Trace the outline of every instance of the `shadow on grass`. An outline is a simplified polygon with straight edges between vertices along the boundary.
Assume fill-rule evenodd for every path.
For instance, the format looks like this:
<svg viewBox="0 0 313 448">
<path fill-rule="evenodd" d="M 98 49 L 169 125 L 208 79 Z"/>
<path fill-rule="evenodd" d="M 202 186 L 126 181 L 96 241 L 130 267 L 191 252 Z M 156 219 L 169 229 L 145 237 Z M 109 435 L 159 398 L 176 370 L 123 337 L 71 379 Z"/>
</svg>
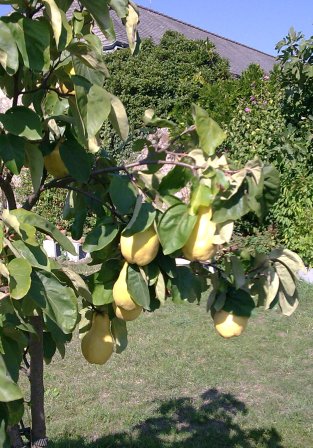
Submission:
<svg viewBox="0 0 313 448">
<path fill-rule="evenodd" d="M 159 408 L 155 411 L 157 415 L 148 419 L 133 427 L 130 431 L 101 437 L 95 441 L 87 441 L 82 438 L 78 439 L 61 439 L 51 443 L 51 448 L 180 448 L 282 448 L 280 435 L 273 427 L 243 430 L 236 421 L 238 415 L 245 415 L 249 413 L 244 403 L 236 399 L 233 395 L 222 393 L 215 389 L 210 389 L 201 395 L 201 403 L 197 405 L 193 404 L 193 399 L 186 397 L 161 402 Z"/>
</svg>

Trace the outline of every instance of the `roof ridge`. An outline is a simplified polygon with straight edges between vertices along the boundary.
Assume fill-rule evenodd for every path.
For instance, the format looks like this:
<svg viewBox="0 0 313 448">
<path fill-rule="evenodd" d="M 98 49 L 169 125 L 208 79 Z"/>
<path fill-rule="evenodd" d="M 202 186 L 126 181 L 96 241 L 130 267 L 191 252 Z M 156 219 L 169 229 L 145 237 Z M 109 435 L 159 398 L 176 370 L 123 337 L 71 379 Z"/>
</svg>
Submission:
<svg viewBox="0 0 313 448">
<path fill-rule="evenodd" d="M 243 47 L 245 47 L 257 52 L 271 57 L 275 59 L 275 56 L 257 49 L 248 45 L 239 42 L 234 40 L 211 32 L 205 29 L 189 23 L 179 19 L 173 17 L 166 14 L 141 5 L 137 2 L 137 6 L 145 10 L 170 19 L 182 24 L 207 33 L 224 40 L 234 43 Z"/>
</svg>

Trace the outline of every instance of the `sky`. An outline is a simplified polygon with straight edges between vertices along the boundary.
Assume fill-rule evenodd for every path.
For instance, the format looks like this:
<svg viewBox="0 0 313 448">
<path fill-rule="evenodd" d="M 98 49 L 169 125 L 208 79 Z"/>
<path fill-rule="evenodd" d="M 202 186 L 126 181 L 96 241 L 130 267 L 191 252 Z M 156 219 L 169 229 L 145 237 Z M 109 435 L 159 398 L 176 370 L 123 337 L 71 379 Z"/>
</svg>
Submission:
<svg viewBox="0 0 313 448">
<path fill-rule="evenodd" d="M 276 55 L 275 45 L 288 33 L 289 28 L 293 26 L 296 31 L 301 31 L 307 38 L 313 35 L 313 0 L 217 0 L 213 1 L 209 0 L 137 0 L 137 3 L 202 28 L 209 31 L 252 47 L 269 54 Z M 5 6 L 0 6 L 0 15 L 4 14 L 10 9 Z"/>
</svg>

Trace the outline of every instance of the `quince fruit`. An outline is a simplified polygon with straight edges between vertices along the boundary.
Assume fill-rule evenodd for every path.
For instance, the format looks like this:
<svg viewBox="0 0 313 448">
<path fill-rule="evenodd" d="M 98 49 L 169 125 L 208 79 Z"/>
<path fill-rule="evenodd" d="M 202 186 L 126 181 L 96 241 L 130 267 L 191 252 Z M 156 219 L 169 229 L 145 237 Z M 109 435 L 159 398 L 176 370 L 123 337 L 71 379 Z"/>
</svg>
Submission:
<svg viewBox="0 0 313 448">
<path fill-rule="evenodd" d="M 239 316 L 235 315 L 223 310 L 220 310 L 214 314 L 213 320 L 216 331 L 224 338 L 231 338 L 235 336 L 240 336 L 247 326 L 248 322 L 248 317 L 244 316 Z"/>
<path fill-rule="evenodd" d="M 91 328 L 84 336 L 81 342 L 81 347 L 82 353 L 85 358 L 89 363 L 102 365 L 106 363 L 111 356 L 113 352 L 114 344 L 113 338 L 110 329 L 110 322 L 109 318 L 107 314 L 101 314 L 97 313 L 94 314 Z"/>
<path fill-rule="evenodd" d="M 150 227 L 142 232 L 137 233 L 129 237 L 121 235 L 120 243 L 122 255 L 126 259 L 128 263 L 132 264 L 136 264 L 140 266 L 144 266 L 150 263 L 156 256 L 158 252 L 159 246 L 159 241 L 158 236 L 152 224 Z"/>
<path fill-rule="evenodd" d="M 60 142 L 58 142 L 58 143 L 51 153 L 44 157 L 44 164 L 46 169 L 48 173 L 52 175 L 56 178 L 61 178 L 67 176 L 69 173 L 60 155 Z"/>
<path fill-rule="evenodd" d="M 215 233 L 216 228 L 216 224 L 212 220 L 212 211 L 211 207 L 200 207 L 199 209 L 196 223 L 186 243 L 182 249 L 184 255 L 188 260 L 193 261 L 205 261 L 209 260 L 213 258 L 215 254 L 217 249 L 217 245 L 213 244 L 213 237 Z"/>
<path fill-rule="evenodd" d="M 117 318 L 126 321 L 130 321 L 134 320 L 138 318 L 142 311 L 142 307 L 138 305 L 136 305 L 136 308 L 132 310 L 126 310 L 123 308 L 118 306 L 114 303 L 113 302 L 113 306 L 115 314 Z"/>
</svg>

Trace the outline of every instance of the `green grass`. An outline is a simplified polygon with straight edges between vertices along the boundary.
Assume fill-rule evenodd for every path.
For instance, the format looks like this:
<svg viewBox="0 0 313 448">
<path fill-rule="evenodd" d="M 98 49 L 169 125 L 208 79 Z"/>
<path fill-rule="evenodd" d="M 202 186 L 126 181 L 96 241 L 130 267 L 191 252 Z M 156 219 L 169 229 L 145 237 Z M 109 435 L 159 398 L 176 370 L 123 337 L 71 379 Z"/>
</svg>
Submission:
<svg viewBox="0 0 313 448">
<path fill-rule="evenodd" d="M 205 304 L 181 306 L 170 304 L 152 314 L 147 313 L 129 325 L 129 346 L 123 354 L 113 356 L 104 367 L 88 365 L 81 356 L 78 338 L 68 345 L 67 354 L 64 360 L 57 358 L 46 370 L 46 408 L 48 432 L 53 448 L 135 447 L 146 448 L 168 447 L 177 448 L 228 448 L 313 448 L 313 329 L 312 308 L 313 288 L 301 283 L 300 287 L 301 303 L 295 314 L 288 318 L 274 311 L 268 312 L 258 311 L 250 321 L 247 332 L 238 339 L 225 341 L 215 333 L 210 316 L 205 311 Z"/>
</svg>

